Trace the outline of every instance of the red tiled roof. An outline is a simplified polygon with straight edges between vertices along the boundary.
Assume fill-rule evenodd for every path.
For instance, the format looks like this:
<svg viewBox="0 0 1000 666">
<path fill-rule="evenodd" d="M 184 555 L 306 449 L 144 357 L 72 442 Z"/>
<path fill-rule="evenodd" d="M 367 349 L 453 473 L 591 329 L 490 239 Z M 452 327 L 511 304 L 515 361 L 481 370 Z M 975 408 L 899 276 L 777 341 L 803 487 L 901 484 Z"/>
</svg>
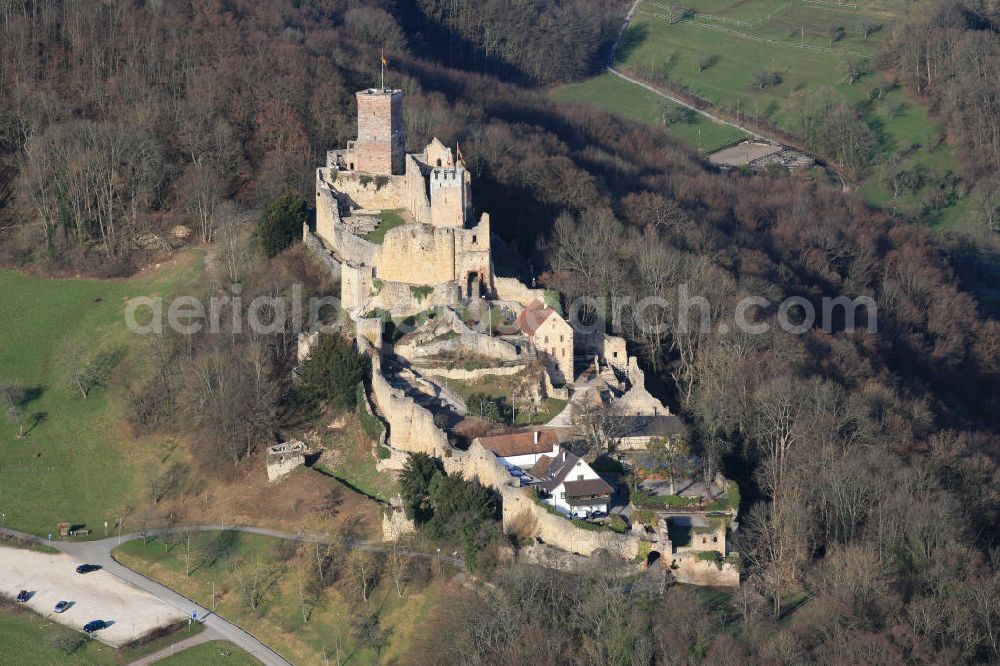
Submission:
<svg viewBox="0 0 1000 666">
<path fill-rule="evenodd" d="M 539 479 L 545 479 L 554 460 L 553 456 L 543 455 L 529 471 L 531 475 Z"/>
<path fill-rule="evenodd" d="M 539 453 L 548 453 L 552 451 L 554 445 L 559 442 L 558 434 L 553 430 L 544 430 L 544 431 L 528 431 L 490 436 L 485 436 L 477 438 L 480 444 L 487 450 L 500 457 L 506 457 Z M 537 443 L 534 436 L 537 432 Z"/>
<path fill-rule="evenodd" d="M 533 336 L 538 327 L 550 316 L 556 312 L 552 309 L 547 307 L 540 301 L 536 299 L 529 304 L 518 316 L 515 323 L 519 329 L 529 336 Z"/>
</svg>

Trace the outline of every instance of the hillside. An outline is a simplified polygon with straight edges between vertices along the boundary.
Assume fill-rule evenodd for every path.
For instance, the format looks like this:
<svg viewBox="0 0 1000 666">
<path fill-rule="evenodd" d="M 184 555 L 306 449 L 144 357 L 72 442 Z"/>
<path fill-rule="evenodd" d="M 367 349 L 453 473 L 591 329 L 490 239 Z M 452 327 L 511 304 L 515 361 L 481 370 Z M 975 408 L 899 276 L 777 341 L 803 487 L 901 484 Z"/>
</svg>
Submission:
<svg viewBox="0 0 1000 666">
<path fill-rule="evenodd" d="M 692 103 L 720 113 L 749 128 L 815 152 L 841 166 L 859 186 L 866 203 L 936 227 L 947 228 L 968 225 L 967 185 L 960 184 L 960 171 L 942 125 L 931 119 L 926 100 L 905 92 L 881 55 L 902 25 L 903 4 L 894 2 L 838 3 L 755 0 L 748 2 L 696 1 L 678 4 L 656 0 L 644 0 L 639 5 L 616 54 L 614 66 L 633 76 L 681 95 Z M 603 76 L 581 85 L 576 93 L 558 91 L 557 98 L 591 101 L 609 108 Z M 651 106 L 646 91 L 619 85 L 611 105 L 624 116 L 636 118 L 626 110 L 637 105 Z M 689 134 L 694 127 L 675 122 L 666 127 L 669 134 Z M 644 121 L 664 125 L 661 117 L 647 111 Z"/>
<path fill-rule="evenodd" d="M 133 565 L 205 601 L 216 583 L 224 609 L 308 663 L 366 658 L 397 663 L 861 663 L 993 663 L 998 655 L 1000 581 L 994 535 L 1000 531 L 1000 327 L 982 293 L 997 295 L 995 149 L 994 18 L 985 2 L 961 13 L 953 0 L 903 15 L 898 6 L 703 0 L 684 7 L 645 0 L 621 47 L 619 66 L 794 140 L 811 140 L 863 183 L 850 191 L 814 174 L 712 169 L 699 153 L 732 140 L 731 133 L 597 74 L 626 6 L 616 0 L 358 0 L 209 0 L 187 3 L 8 2 L 0 20 L 0 293 L 0 383 L 5 401 L 0 445 L 0 523 L 45 535 L 62 519 L 85 524 L 99 537 L 124 516 L 123 530 L 174 524 L 250 524 L 333 536 L 301 548 L 264 539 L 138 540 L 121 552 Z M 391 137 L 379 148 L 451 151 L 476 185 L 462 211 L 488 222 L 498 265 L 570 314 L 580 302 L 588 325 L 612 309 L 614 333 L 689 436 L 669 447 L 674 467 L 709 459 L 734 485 L 740 519 L 732 544 L 741 556 L 740 587 L 730 594 L 672 583 L 668 563 L 594 556 L 569 575 L 537 565 L 535 531 L 502 522 L 495 492 L 426 456 L 406 458 L 399 475 L 378 470 L 394 453 L 378 443 L 385 425 L 366 411 L 373 362 L 355 346 L 356 321 L 321 336 L 311 361 L 300 361 L 295 325 L 241 326 L 252 312 L 274 325 L 280 306 L 343 294 L 341 283 L 299 240 L 315 218 L 317 168 L 359 136 L 357 92 L 406 100 L 405 146 Z M 221 326 L 136 339 L 122 325 L 124 300 L 133 295 L 223 297 Z M 379 538 L 385 500 L 400 491 L 420 529 L 407 544 L 421 555 L 463 557 L 463 575 L 387 549 L 324 550 L 315 544 Z M 264 448 L 294 438 L 326 450 L 317 466 L 268 484 Z M 364 251 L 377 252 L 410 231 L 388 210 L 376 216 L 344 200 L 345 212 L 369 215 Z M 506 389 L 458 383 L 454 393 L 506 422 Z M 902 55 L 849 83 L 842 78 L 847 52 Z M 445 453 L 468 443 L 427 409 L 422 412 Z M 376 198 L 392 178 L 356 173 L 356 184 Z M 445 290 L 466 313 L 482 303 L 451 281 Z M 633 535 L 657 518 L 633 514 L 615 526 Z M 479 369 L 476 357 L 442 359 L 457 375 Z M 885 47 L 904 20 L 922 39 Z M 382 318 L 386 342 L 398 343 L 404 318 Z M 427 435 L 402 413 L 395 428 L 414 440 Z M 830 300 L 867 303 L 856 322 Z M 343 311 L 328 301 L 315 318 L 331 324 Z M 425 298 L 428 286 L 399 283 L 406 298 Z M 397 278 L 426 269 L 413 261 L 393 266 Z M 367 263 L 371 299 L 385 283 Z M 86 390 L 71 380 L 84 359 Z M 699 328 L 673 315 L 686 311 L 701 319 Z M 856 22 L 880 22 L 865 38 Z M 637 490 L 626 470 L 621 493 Z"/>
</svg>

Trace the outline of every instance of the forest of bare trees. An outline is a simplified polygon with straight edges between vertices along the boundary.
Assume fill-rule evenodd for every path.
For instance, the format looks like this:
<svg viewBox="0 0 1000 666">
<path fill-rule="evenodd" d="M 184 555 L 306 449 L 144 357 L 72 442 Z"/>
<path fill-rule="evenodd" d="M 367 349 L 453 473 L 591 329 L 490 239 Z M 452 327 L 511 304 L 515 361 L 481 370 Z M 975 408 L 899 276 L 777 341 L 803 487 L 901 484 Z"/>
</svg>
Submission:
<svg viewBox="0 0 1000 666">
<path fill-rule="evenodd" d="M 566 79 L 592 67 L 618 3 L 469 3 L 320 0 L 74 3 L 0 0 L 0 255 L 5 263 L 56 273 L 123 274 L 137 267 L 147 235 L 162 238 L 177 224 L 190 225 L 197 242 L 215 242 L 222 291 L 238 280 L 246 295 L 287 294 L 293 282 L 330 290 L 299 246 L 268 260 L 248 242 L 251 211 L 289 192 L 310 197 L 312 170 L 326 150 L 353 137 L 353 91 L 375 82 L 382 47 L 390 56 L 389 80 L 406 91 L 410 149 L 434 137 L 460 143 L 476 182 L 474 207 L 491 212 L 493 230 L 528 257 L 542 282 L 568 296 L 662 296 L 671 307 L 654 314 L 667 326 L 652 332 L 623 323 L 622 334 L 690 426 L 694 450 L 711 454 L 742 487 L 739 547 L 745 564 L 741 590 L 724 600 L 672 587 L 665 598 L 626 597 L 604 571 L 573 578 L 521 568 L 495 571 L 495 596 L 462 598 L 460 612 L 436 612 L 423 629 L 443 639 L 419 645 L 427 661 L 482 663 L 528 658 L 553 663 L 660 663 L 769 661 L 996 662 L 1000 621 L 998 468 L 1000 326 L 965 288 L 980 246 L 943 243 L 928 231 L 866 208 L 859 196 L 785 174 L 718 174 L 656 130 L 576 107 L 564 110 L 524 84 Z M 156 371 L 132 396 L 132 419 L 138 430 L 177 427 L 203 431 L 204 459 L 228 469 L 266 441 L 281 423 L 292 340 L 286 331 L 264 340 L 242 335 L 161 340 L 149 353 Z M 919 94 L 933 96 L 981 184 L 996 167 L 996 26 L 984 11 L 925 15 L 913 12 L 912 43 L 899 50 L 901 77 Z M 825 296 L 870 296 L 878 305 L 878 332 L 834 326 L 795 337 L 777 329 L 756 337 L 720 327 L 747 294 L 778 301 L 794 294 L 817 304 Z M 708 333 L 670 326 L 680 284 L 710 302 Z M 551 27 L 553 16 L 579 29 L 571 35 Z M 774 323 L 775 307 L 756 309 L 758 321 Z"/>
<path fill-rule="evenodd" d="M 1000 179 L 997 175 L 1000 165 L 1000 62 L 1000 16 L 994 3 L 971 0 L 926 0 L 916 4 L 892 41 L 888 43 L 882 58 L 894 67 L 903 83 L 912 92 L 930 100 L 932 108 L 946 127 L 950 138 L 958 147 L 956 153 L 972 187 L 973 213 L 987 229 L 1000 232 Z"/>
</svg>

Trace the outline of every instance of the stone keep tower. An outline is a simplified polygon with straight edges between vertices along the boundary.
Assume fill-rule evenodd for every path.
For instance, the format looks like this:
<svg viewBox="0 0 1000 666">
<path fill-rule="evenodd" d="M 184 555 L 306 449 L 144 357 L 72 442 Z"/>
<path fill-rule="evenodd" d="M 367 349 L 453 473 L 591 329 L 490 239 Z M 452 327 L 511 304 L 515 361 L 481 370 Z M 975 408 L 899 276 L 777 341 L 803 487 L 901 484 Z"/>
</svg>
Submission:
<svg viewBox="0 0 1000 666">
<path fill-rule="evenodd" d="M 465 169 L 460 166 L 452 167 L 434 167 L 430 173 L 429 183 L 431 210 L 431 224 L 436 227 L 464 227 L 467 202 L 467 190 L 465 180 Z"/>
<path fill-rule="evenodd" d="M 405 132 L 403 124 L 403 94 L 402 90 L 378 89 L 373 88 L 357 92 L 356 96 L 358 112 L 358 139 L 354 142 L 355 166 L 356 171 L 378 175 L 402 175 L 405 171 Z"/>
</svg>

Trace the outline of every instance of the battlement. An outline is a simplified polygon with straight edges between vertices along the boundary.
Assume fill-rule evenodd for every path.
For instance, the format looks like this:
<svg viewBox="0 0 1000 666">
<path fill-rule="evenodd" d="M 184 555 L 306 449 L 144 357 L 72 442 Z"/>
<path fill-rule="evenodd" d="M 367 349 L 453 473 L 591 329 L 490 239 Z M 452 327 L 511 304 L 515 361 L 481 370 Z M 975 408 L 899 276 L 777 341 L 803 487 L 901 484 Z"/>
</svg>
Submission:
<svg viewBox="0 0 1000 666">
<path fill-rule="evenodd" d="M 450 168 L 435 168 L 431 171 L 429 179 L 430 187 L 458 187 L 464 185 L 464 176 L 465 170 L 461 167 L 454 167 Z"/>
</svg>

